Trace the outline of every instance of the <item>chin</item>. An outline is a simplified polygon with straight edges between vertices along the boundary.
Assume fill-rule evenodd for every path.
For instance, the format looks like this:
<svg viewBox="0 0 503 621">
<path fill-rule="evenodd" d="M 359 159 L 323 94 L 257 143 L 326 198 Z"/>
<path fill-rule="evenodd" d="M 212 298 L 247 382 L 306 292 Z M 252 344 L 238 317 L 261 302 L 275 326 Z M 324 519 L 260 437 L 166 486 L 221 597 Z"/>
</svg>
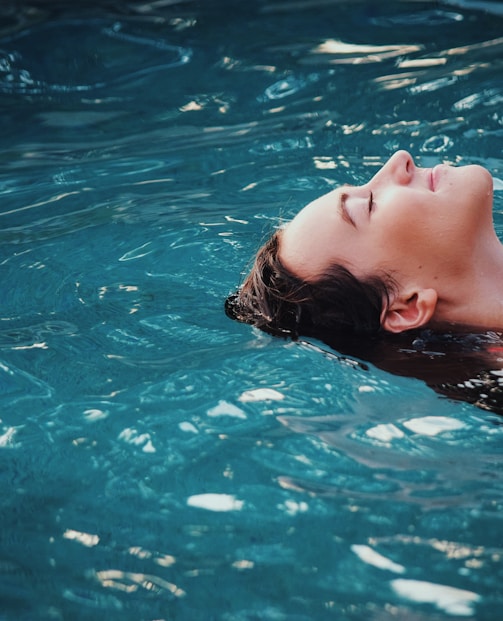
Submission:
<svg viewBox="0 0 503 621">
<path fill-rule="evenodd" d="M 484 167 L 480 165 L 472 165 L 466 168 L 473 169 L 474 180 L 478 181 L 481 185 L 484 188 L 492 194 L 493 190 L 494 183 L 493 178 L 490 172 Z"/>
<path fill-rule="evenodd" d="M 486 201 L 490 199 L 492 209 L 492 202 L 494 183 L 492 176 L 488 170 L 482 166 L 473 164 L 475 165 L 462 166 L 456 169 L 462 176 L 462 182 L 469 194 L 477 195 L 481 201 Z"/>
</svg>

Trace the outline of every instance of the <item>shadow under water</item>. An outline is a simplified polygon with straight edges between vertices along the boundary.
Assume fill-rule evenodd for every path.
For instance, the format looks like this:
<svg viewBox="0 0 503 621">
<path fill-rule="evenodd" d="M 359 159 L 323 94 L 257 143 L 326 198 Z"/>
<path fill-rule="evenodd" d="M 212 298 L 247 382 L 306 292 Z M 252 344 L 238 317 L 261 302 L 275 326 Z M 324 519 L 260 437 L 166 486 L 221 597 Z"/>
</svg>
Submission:
<svg viewBox="0 0 503 621">
<path fill-rule="evenodd" d="M 373 365 L 394 375 L 418 379 L 424 382 L 437 393 L 451 399 L 467 402 L 485 410 L 503 414 L 503 335 L 497 331 L 475 332 L 461 332 L 449 331 L 441 333 L 426 329 L 421 329 L 394 335 L 382 334 L 372 339 L 348 338 L 341 342 L 340 336 L 325 335 L 316 337 L 333 350 Z"/>
</svg>

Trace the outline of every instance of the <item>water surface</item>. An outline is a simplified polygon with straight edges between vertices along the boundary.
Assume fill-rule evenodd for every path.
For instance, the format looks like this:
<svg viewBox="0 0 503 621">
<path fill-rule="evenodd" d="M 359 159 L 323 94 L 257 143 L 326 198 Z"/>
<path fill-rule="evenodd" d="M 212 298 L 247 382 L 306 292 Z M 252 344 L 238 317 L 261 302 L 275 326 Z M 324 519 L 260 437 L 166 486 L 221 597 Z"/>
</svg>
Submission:
<svg viewBox="0 0 503 621">
<path fill-rule="evenodd" d="M 25 3 L 19 10 L 0 9 L 0 196 L 0 261 L 4 293 L 0 312 L 1 616 L 5 620 L 164 619 L 245 621 L 498 619 L 503 602 L 501 524 L 502 492 L 501 417 L 462 400 L 449 399 L 416 377 L 401 377 L 313 342 L 278 340 L 225 318 L 222 300 L 237 286 L 259 241 L 311 199 L 341 183 L 365 181 L 398 148 L 408 149 L 421 165 L 481 163 L 496 178 L 495 223 L 503 235 L 502 86 L 503 20 L 498 2 L 344 2 L 259 0 L 252 2 Z"/>
</svg>

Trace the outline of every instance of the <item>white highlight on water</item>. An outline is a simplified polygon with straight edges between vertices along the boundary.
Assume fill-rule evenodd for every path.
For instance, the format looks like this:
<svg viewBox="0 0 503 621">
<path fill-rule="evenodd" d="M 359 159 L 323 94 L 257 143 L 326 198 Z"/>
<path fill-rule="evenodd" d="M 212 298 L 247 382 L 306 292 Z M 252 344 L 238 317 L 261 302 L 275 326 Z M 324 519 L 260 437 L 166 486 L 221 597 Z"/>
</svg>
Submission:
<svg viewBox="0 0 503 621">
<path fill-rule="evenodd" d="M 148 453 L 152 453 L 157 452 L 152 442 L 150 434 L 148 433 L 139 434 L 137 430 L 133 428 L 126 428 L 119 434 L 118 439 L 124 441 L 129 444 L 137 446 L 142 446 L 142 451 Z"/>
<path fill-rule="evenodd" d="M 68 529 L 62 534 L 65 539 L 76 541 L 87 547 L 93 547 L 97 545 L 100 540 L 98 535 L 82 532 L 70 529 Z"/>
<path fill-rule="evenodd" d="M 17 431 L 17 427 L 9 427 L 0 437 L 0 448 L 12 448 L 16 445 L 14 441 L 14 437 Z"/>
<path fill-rule="evenodd" d="M 390 584 L 397 594 L 412 601 L 420 603 L 430 603 L 449 614 L 460 616 L 469 616 L 473 615 L 473 607 L 474 603 L 480 600 L 480 596 L 473 592 L 452 587 L 423 581 L 403 579 L 395 579 Z"/>
<path fill-rule="evenodd" d="M 426 417 L 414 418 L 404 422 L 403 425 L 411 431 L 421 435 L 434 436 L 444 432 L 452 431 L 461 429 L 467 426 L 462 422 L 452 418 L 440 416 L 424 416 Z"/>
<path fill-rule="evenodd" d="M 246 419 L 246 415 L 245 412 L 233 404 L 228 402 L 224 400 L 220 400 L 217 405 L 207 411 L 207 415 L 211 417 L 229 416 L 242 419 Z"/>
<path fill-rule="evenodd" d="M 180 430 L 189 433 L 195 433 L 195 434 L 199 433 L 197 427 L 196 429 L 195 425 L 188 421 L 181 421 L 178 426 Z"/>
<path fill-rule="evenodd" d="M 398 439 L 403 438 L 405 434 L 397 427 L 391 423 L 385 424 L 379 424 L 371 428 L 366 431 L 366 435 L 371 438 L 379 440 L 383 442 L 389 442 L 394 439 Z"/>
<path fill-rule="evenodd" d="M 238 397 L 238 400 L 242 402 L 256 402 L 270 400 L 275 401 L 279 401 L 285 398 L 283 394 L 273 389 L 269 388 L 259 388 L 256 389 L 245 391 Z"/>
<path fill-rule="evenodd" d="M 235 511 L 241 510 L 244 504 L 243 500 L 238 500 L 234 495 L 214 493 L 203 493 L 205 494 L 192 495 L 187 500 L 187 505 L 207 510 L 220 512 Z"/>
<path fill-rule="evenodd" d="M 405 573 L 406 570 L 404 566 L 394 562 L 380 554 L 367 545 L 357 545 L 355 544 L 351 546 L 351 550 L 364 562 L 378 568 L 400 574 Z"/>
</svg>

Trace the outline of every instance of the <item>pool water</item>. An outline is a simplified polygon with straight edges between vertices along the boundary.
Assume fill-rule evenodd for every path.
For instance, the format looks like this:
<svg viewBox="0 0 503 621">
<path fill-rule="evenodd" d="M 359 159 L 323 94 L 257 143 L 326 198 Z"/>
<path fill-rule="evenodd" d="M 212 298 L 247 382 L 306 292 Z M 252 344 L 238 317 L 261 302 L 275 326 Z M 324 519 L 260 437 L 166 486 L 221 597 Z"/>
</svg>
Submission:
<svg viewBox="0 0 503 621">
<path fill-rule="evenodd" d="M 3 293 L 0 314 L 0 487 L 1 491 L 0 620 L 249 621 L 500 619 L 503 602 L 502 534 L 503 470 L 501 416 L 436 392 L 418 377 L 401 377 L 307 339 L 295 343 L 266 335 L 225 317 L 222 301 L 240 282 L 255 249 L 273 228 L 311 199 L 341 183 L 366 181 L 396 149 L 407 148 L 421 165 L 482 163 L 495 177 L 495 223 L 503 236 L 503 87 L 503 17 L 500 2 L 346 2 L 267 0 L 248 2 L 29 2 L 0 8 L 0 259 Z"/>
</svg>

